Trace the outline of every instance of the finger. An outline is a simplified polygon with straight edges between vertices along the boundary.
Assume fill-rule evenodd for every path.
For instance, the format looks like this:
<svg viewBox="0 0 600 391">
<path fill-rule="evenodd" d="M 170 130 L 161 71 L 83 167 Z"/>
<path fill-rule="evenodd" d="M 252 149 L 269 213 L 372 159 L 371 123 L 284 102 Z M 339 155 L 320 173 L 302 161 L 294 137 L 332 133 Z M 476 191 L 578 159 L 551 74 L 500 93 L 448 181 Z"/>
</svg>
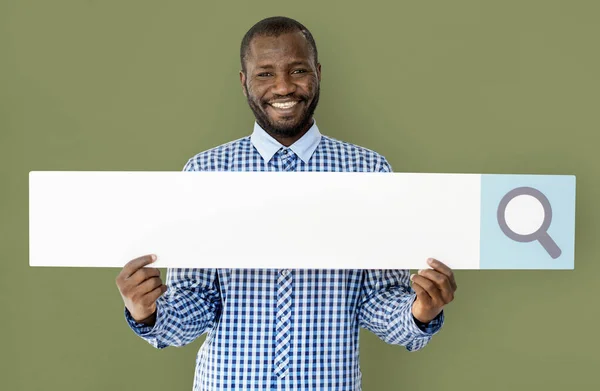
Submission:
<svg viewBox="0 0 600 391">
<path fill-rule="evenodd" d="M 122 276 L 126 279 L 128 278 L 141 268 L 155 261 L 157 256 L 151 253 L 150 255 L 146 255 L 135 259 L 128 262 L 124 267 L 122 272 Z"/>
<path fill-rule="evenodd" d="M 431 297 L 424 288 L 417 283 L 413 281 L 412 287 L 415 291 L 418 298 L 424 302 L 425 304 L 429 304 L 433 301 Z"/>
<path fill-rule="evenodd" d="M 159 286 L 145 295 L 143 296 L 143 300 L 145 300 L 148 304 L 149 305 L 155 302 L 163 293 L 167 291 L 167 286 L 163 284 Z"/>
<path fill-rule="evenodd" d="M 142 283 L 136 288 L 138 291 L 140 296 L 146 295 L 147 294 L 151 292 L 158 287 L 162 286 L 162 280 L 158 277 L 154 277 L 146 280 Z"/>
<path fill-rule="evenodd" d="M 455 291 L 457 288 L 454 275 L 454 274 L 451 268 L 450 268 L 439 260 L 433 258 L 429 258 L 427 262 L 432 268 L 448 277 L 452 287 Z"/>
<path fill-rule="evenodd" d="M 156 277 L 160 277 L 160 270 L 156 268 L 143 268 L 138 270 L 127 279 L 130 281 L 136 286 L 141 284 L 148 279 Z"/>
<path fill-rule="evenodd" d="M 428 258 L 427 262 L 432 268 L 443 274 L 444 274 L 449 277 L 453 274 L 452 270 L 446 265 L 440 261 L 436 259 L 432 258 Z"/>
<path fill-rule="evenodd" d="M 416 283 L 425 289 L 431 298 L 434 305 L 437 306 L 442 306 L 444 303 L 441 292 L 435 283 L 427 278 L 416 274 L 413 278 L 413 284 Z"/>
<path fill-rule="evenodd" d="M 148 254 L 150 255 L 145 255 L 127 262 L 123 268 L 122 272 L 122 277 L 126 279 L 143 267 L 150 264 L 156 260 L 156 255 L 152 254 Z"/>
<path fill-rule="evenodd" d="M 418 274 L 434 282 L 437 286 L 440 291 L 443 298 L 446 303 L 452 301 L 454 289 L 452 287 L 451 283 L 446 275 L 439 272 L 435 270 L 429 269 L 422 269 L 424 270 L 419 270 Z"/>
</svg>

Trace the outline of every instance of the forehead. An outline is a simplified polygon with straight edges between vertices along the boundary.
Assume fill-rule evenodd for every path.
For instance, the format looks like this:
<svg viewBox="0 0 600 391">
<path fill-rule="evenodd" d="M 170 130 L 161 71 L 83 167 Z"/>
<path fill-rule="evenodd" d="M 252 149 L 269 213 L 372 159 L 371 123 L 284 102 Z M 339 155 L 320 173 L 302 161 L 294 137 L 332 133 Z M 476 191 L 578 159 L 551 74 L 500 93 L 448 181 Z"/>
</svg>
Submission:
<svg viewBox="0 0 600 391">
<path fill-rule="evenodd" d="M 307 40 L 301 32 L 296 32 L 283 34 L 276 37 L 270 36 L 257 36 L 252 39 L 249 46 L 249 51 L 247 59 L 248 64 L 262 65 L 275 62 L 286 61 L 292 58 L 297 61 L 310 61 L 312 57 L 309 44 Z"/>
</svg>

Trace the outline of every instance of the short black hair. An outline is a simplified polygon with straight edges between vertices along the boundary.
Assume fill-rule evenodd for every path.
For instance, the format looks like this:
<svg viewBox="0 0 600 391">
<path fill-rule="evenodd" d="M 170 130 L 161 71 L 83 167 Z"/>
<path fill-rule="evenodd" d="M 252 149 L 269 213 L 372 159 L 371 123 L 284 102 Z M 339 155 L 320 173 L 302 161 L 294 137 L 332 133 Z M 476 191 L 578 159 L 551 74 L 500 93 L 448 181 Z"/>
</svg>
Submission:
<svg viewBox="0 0 600 391">
<path fill-rule="evenodd" d="M 318 53 L 315 41 L 311 33 L 304 25 L 293 19 L 281 16 L 276 16 L 263 19 L 250 28 L 244 36 L 242 40 L 240 51 L 240 60 L 243 72 L 245 73 L 246 71 L 245 61 L 248 53 L 251 40 L 256 36 L 268 36 L 277 37 L 283 34 L 299 31 L 302 33 L 309 43 L 309 47 L 314 57 L 315 64 L 318 63 Z"/>
</svg>

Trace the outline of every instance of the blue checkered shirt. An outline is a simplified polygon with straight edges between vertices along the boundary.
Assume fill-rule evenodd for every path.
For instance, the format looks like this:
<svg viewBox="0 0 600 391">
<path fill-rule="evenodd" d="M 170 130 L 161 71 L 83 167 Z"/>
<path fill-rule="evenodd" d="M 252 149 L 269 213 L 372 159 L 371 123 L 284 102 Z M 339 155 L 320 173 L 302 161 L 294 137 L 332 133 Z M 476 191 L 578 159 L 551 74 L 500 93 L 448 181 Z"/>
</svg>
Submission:
<svg viewBox="0 0 600 391">
<path fill-rule="evenodd" d="M 206 332 L 207 336 L 197 355 L 193 389 L 206 391 L 221 390 L 361 390 L 361 375 L 359 360 L 359 327 L 371 331 L 386 343 L 405 346 L 408 351 L 422 349 L 443 324 L 444 312 L 428 324 L 417 324 L 410 311 L 416 296 L 410 285 L 408 270 L 220 269 L 168 269 L 166 279 L 169 289 L 157 302 L 157 316 L 155 325 L 151 327 L 136 323 L 125 308 L 125 317 L 136 334 L 157 348 L 186 345 Z M 385 158 L 370 150 L 322 135 L 315 122 L 308 132 L 290 147 L 284 147 L 255 123 L 253 134 L 198 154 L 187 162 L 183 171 L 326 171 L 349 172 L 392 172 Z M 294 229 L 293 224 L 281 228 L 298 237 L 298 245 L 310 246 L 310 242 Z M 382 229 L 378 227 L 357 227 L 361 229 Z M 194 202 L 192 193 L 185 202 Z M 264 250 L 269 251 L 267 243 Z"/>
</svg>

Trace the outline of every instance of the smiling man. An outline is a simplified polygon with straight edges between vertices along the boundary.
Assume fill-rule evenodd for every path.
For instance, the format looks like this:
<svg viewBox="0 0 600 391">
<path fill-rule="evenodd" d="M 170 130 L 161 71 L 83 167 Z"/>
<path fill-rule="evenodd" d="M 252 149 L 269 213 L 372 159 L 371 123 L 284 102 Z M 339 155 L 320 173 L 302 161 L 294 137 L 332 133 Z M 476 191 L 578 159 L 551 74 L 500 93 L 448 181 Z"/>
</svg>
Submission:
<svg viewBox="0 0 600 391">
<path fill-rule="evenodd" d="M 156 259 L 156 255 L 146 255 L 129 262 L 117 277 L 116 282 L 124 301 L 126 320 L 135 333 L 157 348 L 186 345 L 204 333 L 209 333 L 197 356 L 193 390 L 361 390 L 361 375 L 359 361 L 359 328 L 366 328 L 389 344 L 402 345 L 411 352 L 423 348 L 444 323 L 443 307 L 453 300 L 456 284 L 452 271 L 438 260 L 428 260 L 430 267 L 411 277 L 408 270 L 214 269 L 169 269 L 164 285 L 157 268 L 145 267 Z M 319 99 L 321 72 L 317 49 L 311 33 L 301 24 L 289 18 L 274 17 L 261 20 L 247 32 L 242 41 L 240 79 L 243 92 L 256 119 L 251 135 L 200 153 L 190 159 L 184 167 L 184 171 L 309 171 L 392 172 L 385 158 L 370 150 L 322 135 L 313 117 Z M 292 221 L 282 228 L 298 238 L 298 246 L 312 246 L 310 235 L 296 230 Z M 264 252 L 269 252 L 269 237 L 264 238 Z"/>
<path fill-rule="evenodd" d="M 302 137 L 313 125 L 313 115 L 319 100 L 321 73 L 321 66 L 318 62 L 316 45 L 307 29 L 292 31 L 278 35 L 260 35 L 248 34 L 244 37 L 240 54 L 242 67 L 240 78 L 244 94 L 259 126 L 283 145 L 289 146 Z"/>
</svg>

